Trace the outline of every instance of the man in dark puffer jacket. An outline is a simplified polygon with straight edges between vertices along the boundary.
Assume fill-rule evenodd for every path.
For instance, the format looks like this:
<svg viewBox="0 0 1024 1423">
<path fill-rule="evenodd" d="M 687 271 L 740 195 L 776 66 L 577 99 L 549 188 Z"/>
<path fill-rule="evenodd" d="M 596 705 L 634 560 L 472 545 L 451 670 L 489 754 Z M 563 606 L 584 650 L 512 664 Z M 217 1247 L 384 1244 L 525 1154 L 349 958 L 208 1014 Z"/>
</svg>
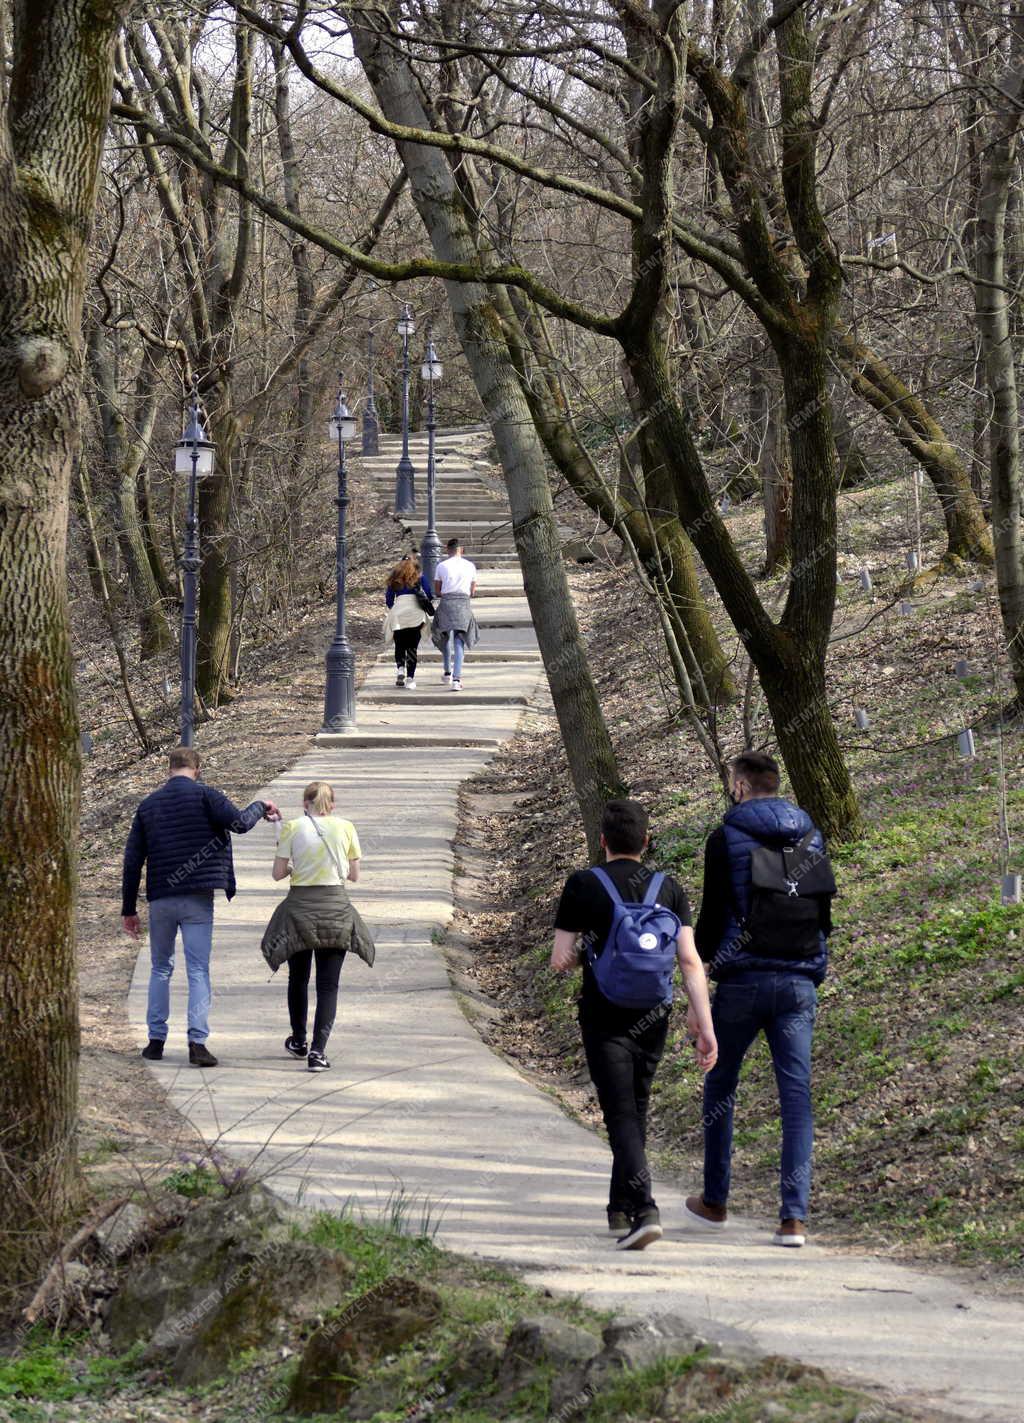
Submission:
<svg viewBox="0 0 1024 1423">
<path fill-rule="evenodd" d="M 811 831 L 810 851 L 824 852 L 824 840 L 803 809 L 780 797 L 778 764 L 768 755 L 749 751 L 732 760 L 730 771 L 730 810 L 708 840 L 705 855 L 704 891 L 695 935 L 697 948 L 717 986 L 711 1014 L 719 1047 L 718 1062 L 705 1079 L 703 1109 L 705 1159 L 703 1195 L 686 1198 L 686 1215 L 691 1222 L 712 1229 L 725 1228 L 730 1180 L 733 1110 L 739 1073 L 747 1050 L 763 1029 L 770 1048 L 778 1088 L 782 1120 L 781 1223 L 773 1238 L 779 1246 L 803 1246 L 810 1188 L 813 1129 L 810 1089 L 812 1036 L 817 1004 L 817 987 L 827 972 L 827 937 L 832 928 L 830 898 L 820 896 L 817 951 L 804 958 L 767 958 L 743 925 L 751 906 L 751 853 L 759 844 L 778 849 L 797 844 Z"/>
<path fill-rule="evenodd" d="M 188 1041 L 191 1066 L 216 1067 L 217 1060 L 207 1048 L 214 891 L 222 888 L 229 900 L 236 891 L 230 833 L 245 833 L 262 819 L 280 820 L 279 810 L 272 802 L 256 801 L 240 811 L 223 793 L 198 781 L 200 760 L 193 748 L 179 746 L 170 753 L 168 782 L 144 799 L 135 814 L 124 854 L 122 893 L 122 923 L 125 931 L 138 940 L 142 931 L 136 906 L 142 869 L 145 862 L 151 962 L 147 1017 L 149 1041 L 141 1056 L 153 1061 L 162 1058 L 168 1027 L 170 987 L 177 933 L 181 931 L 188 981 Z"/>
</svg>

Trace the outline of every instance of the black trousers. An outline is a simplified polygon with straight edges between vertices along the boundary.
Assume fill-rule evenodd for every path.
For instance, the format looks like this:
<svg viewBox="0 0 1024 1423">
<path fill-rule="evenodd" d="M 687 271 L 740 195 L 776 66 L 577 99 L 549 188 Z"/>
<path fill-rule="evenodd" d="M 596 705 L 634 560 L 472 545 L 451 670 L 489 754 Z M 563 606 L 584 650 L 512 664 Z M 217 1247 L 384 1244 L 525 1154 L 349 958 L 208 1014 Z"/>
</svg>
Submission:
<svg viewBox="0 0 1024 1423">
<path fill-rule="evenodd" d="M 422 625 L 416 627 L 396 630 L 394 634 L 394 645 L 396 666 L 400 672 L 404 668 L 409 678 L 415 678 L 418 656 L 418 649 L 422 632 Z"/>
<path fill-rule="evenodd" d="M 335 1021 L 340 975 L 346 951 L 322 950 L 302 950 L 288 959 L 288 1005 L 292 1036 L 299 1042 L 306 1041 L 308 1006 L 308 988 L 314 951 L 316 960 L 316 1003 L 313 1038 L 310 1047 L 312 1051 L 324 1052 Z"/>
<path fill-rule="evenodd" d="M 645 1150 L 647 1114 L 652 1082 L 664 1049 L 670 1013 L 666 1012 L 650 1024 L 643 1020 L 631 1031 L 611 1031 L 581 1004 L 580 1025 L 588 1068 L 599 1100 L 613 1156 L 608 1210 L 624 1211 L 632 1220 L 656 1208 Z"/>
</svg>

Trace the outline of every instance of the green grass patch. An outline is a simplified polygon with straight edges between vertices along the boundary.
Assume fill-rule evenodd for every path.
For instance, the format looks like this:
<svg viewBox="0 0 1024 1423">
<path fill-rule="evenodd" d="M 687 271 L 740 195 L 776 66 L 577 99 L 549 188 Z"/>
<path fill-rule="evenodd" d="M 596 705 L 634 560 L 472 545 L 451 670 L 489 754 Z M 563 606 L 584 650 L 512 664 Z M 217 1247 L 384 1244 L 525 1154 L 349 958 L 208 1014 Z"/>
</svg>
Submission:
<svg viewBox="0 0 1024 1423">
<path fill-rule="evenodd" d="M 54 1403 L 84 1396 L 98 1397 L 113 1391 L 126 1382 L 136 1371 L 145 1344 L 139 1343 L 122 1355 L 114 1357 L 101 1356 L 87 1357 L 83 1364 L 78 1361 L 91 1342 L 88 1334 L 78 1333 L 55 1338 L 41 1329 L 30 1337 L 18 1357 L 0 1362 L 0 1400 L 30 1400 L 35 1403 Z"/>
</svg>

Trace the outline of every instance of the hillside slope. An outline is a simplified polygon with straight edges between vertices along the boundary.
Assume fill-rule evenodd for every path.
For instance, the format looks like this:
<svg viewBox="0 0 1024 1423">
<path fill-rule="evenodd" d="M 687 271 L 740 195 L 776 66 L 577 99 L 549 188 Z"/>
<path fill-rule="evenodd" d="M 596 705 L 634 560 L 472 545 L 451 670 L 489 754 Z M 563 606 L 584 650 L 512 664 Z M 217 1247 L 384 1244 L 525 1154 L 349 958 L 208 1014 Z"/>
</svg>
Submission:
<svg viewBox="0 0 1024 1423">
<path fill-rule="evenodd" d="M 976 1263 L 1004 1275 L 1024 1263 L 1024 1031 L 1022 1027 L 1024 907 L 999 905 L 1000 800 L 1004 793 L 1011 852 L 1024 829 L 1024 736 L 993 713 L 1008 698 L 992 579 L 923 576 L 913 588 L 905 580 L 907 485 L 894 483 L 854 492 L 841 499 L 840 580 L 829 682 L 831 704 L 864 807 L 868 833 L 834 855 L 840 884 L 830 977 L 822 989 L 815 1062 L 816 1137 L 815 1228 L 897 1253 Z M 471 943 L 476 980 L 503 1013 L 485 1029 L 494 1045 L 549 1082 L 588 1120 L 598 1120 L 575 1033 L 575 985 L 554 978 L 546 968 L 554 906 L 563 878 L 586 854 L 554 722 L 541 719 L 478 780 L 465 802 L 465 849 L 474 859 L 478 895 L 500 908 L 463 914 L 454 928 Z M 596 566 L 575 576 L 578 599 L 624 779 L 652 811 L 657 863 L 676 872 L 699 902 L 703 842 L 724 808 L 718 783 L 689 732 L 667 712 L 668 671 L 655 621 L 624 570 Z M 735 1205 L 774 1216 L 778 1145 L 774 1084 L 763 1040 L 745 1065 L 736 1119 Z M 700 1182 L 700 1084 L 682 1040 L 680 1015 L 655 1088 L 652 1125 L 660 1164 L 692 1187 Z M 759 510 L 746 505 L 729 516 L 732 532 L 754 566 L 760 542 Z M 744 744 L 738 709 L 721 716 L 722 747 L 733 755 Z M 924 566 L 941 551 L 941 530 L 925 518 Z M 977 755 L 968 761 L 958 753 L 957 732 L 973 726 Z M 755 711 L 756 744 L 772 745 L 764 710 Z M 856 707 L 869 712 L 868 730 L 855 726 Z M 863 566 L 872 572 L 871 592 L 859 585 Z M 961 658 L 970 664 L 967 676 L 954 673 Z"/>
</svg>

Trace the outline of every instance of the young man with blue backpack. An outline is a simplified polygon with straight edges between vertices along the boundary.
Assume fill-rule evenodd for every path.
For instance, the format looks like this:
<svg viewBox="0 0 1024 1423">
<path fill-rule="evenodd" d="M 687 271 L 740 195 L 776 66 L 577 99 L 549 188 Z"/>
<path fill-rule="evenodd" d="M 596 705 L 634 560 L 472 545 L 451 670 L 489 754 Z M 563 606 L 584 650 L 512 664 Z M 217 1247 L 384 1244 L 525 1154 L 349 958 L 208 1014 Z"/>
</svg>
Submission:
<svg viewBox="0 0 1024 1423">
<path fill-rule="evenodd" d="M 712 1013 L 720 1057 L 705 1081 L 703 1118 L 705 1137 L 703 1194 L 686 1198 L 685 1211 L 691 1223 L 716 1231 L 725 1228 L 730 1181 L 733 1111 L 739 1074 L 746 1053 L 761 1030 L 768 1040 L 778 1088 L 782 1122 L 780 1223 L 772 1242 L 790 1248 L 804 1245 L 810 1188 L 813 1129 L 810 1091 L 812 1039 L 818 988 L 827 971 L 827 937 L 831 931 L 831 900 L 836 888 L 821 833 L 802 809 L 779 795 L 780 777 L 776 760 L 763 753 L 745 752 L 730 762 L 730 808 L 706 844 L 703 898 L 696 931 L 697 948 L 717 984 Z M 691 1032 L 700 1030 L 700 1021 L 690 1019 Z"/>
<path fill-rule="evenodd" d="M 663 1233 L 645 1153 L 647 1108 L 653 1079 L 666 1042 L 676 965 L 682 970 L 696 1033 L 696 1060 L 704 1072 L 714 1066 L 717 1052 L 704 971 L 696 951 L 687 896 L 677 881 L 642 864 L 648 841 L 648 814 L 636 800 L 613 800 L 604 809 L 601 840 L 606 864 L 574 873 L 566 882 L 556 914 L 551 966 L 557 972 L 570 972 L 581 962 L 577 944 L 582 937 L 583 982 L 578 1014 L 586 1060 L 602 1111 L 613 1156 L 607 1221 L 619 1249 L 644 1249 Z"/>
</svg>

